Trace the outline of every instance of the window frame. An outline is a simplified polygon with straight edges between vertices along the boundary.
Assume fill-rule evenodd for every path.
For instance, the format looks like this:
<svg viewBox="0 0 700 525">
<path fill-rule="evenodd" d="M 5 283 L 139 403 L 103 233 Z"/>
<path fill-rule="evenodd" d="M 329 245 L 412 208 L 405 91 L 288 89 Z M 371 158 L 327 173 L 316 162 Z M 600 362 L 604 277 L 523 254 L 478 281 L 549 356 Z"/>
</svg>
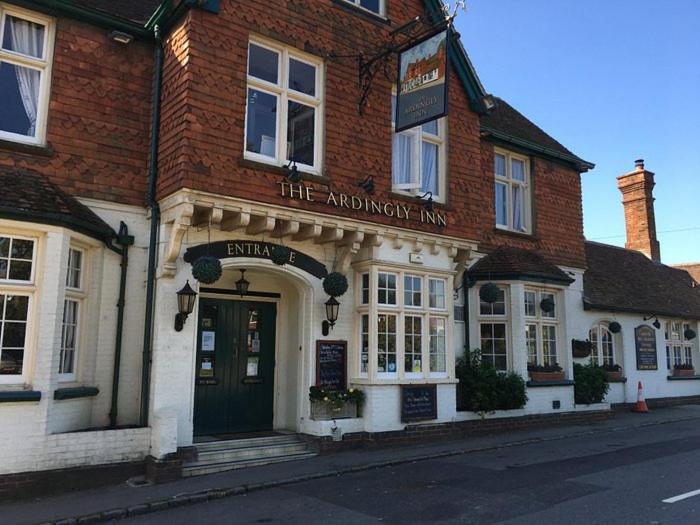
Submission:
<svg viewBox="0 0 700 525">
<path fill-rule="evenodd" d="M 592 354 L 591 358 L 595 357 L 595 361 L 598 366 L 619 364 L 617 361 L 617 355 L 618 355 L 616 338 L 614 333 L 609 330 L 609 321 L 599 321 L 592 326 L 589 330 L 588 337 L 592 344 Z M 604 333 L 609 334 L 610 340 L 612 363 L 606 363 L 605 360 L 603 338 Z M 591 336 L 595 333 L 595 339 Z"/>
<path fill-rule="evenodd" d="M 299 162 L 295 162 L 299 171 L 318 176 L 322 175 L 323 165 L 324 138 L 325 72 L 324 63 L 322 59 L 288 46 L 257 36 L 252 36 L 248 39 L 246 62 L 245 119 L 243 139 L 243 153 L 245 159 L 277 166 L 287 166 L 291 161 L 288 157 L 288 102 L 296 102 L 314 108 L 314 165 L 309 165 Z M 259 153 L 248 151 L 247 146 L 249 95 L 251 89 L 276 97 L 277 102 L 275 153 L 275 158 Z M 277 84 L 250 75 L 250 49 L 253 44 L 278 54 L 278 80 Z M 316 72 L 315 85 L 315 96 L 308 95 L 289 88 L 289 64 L 290 58 L 314 67 Z"/>
<path fill-rule="evenodd" d="M 477 328 L 478 346 L 482 352 L 481 356 L 487 355 L 492 365 L 500 372 L 506 372 L 511 369 L 512 365 L 510 331 L 510 324 L 512 320 L 509 314 L 510 310 L 510 285 L 495 283 L 498 288 L 503 294 L 503 301 L 504 309 L 503 313 L 493 313 L 493 303 L 485 303 L 491 305 L 491 312 L 483 313 L 481 308 L 482 302 L 478 293 L 479 286 L 475 286 L 477 306 Z M 504 369 L 496 368 L 495 363 L 495 358 L 498 354 L 493 351 L 487 354 L 483 353 L 482 325 L 492 325 L 492 335 L 494 332 L 494 325 L 504 325 L 505 351 L 506 365 Z M 492 336 L 492 341 L 496 338 Z"/>
<path fill-rule="evenodd" d="M 86 292 L 85 289 L 85 275 L 87 264 L 87 250 L 72 244 L 69 249 L 69 254 L 66 272 L 65 294 L 63 308 L 61 343 L 59 351 L 59 367 L 57 371 L 58 382 L 72 382 L 77 380 L 81 350 L 83 346 L 82 342 L 83 326 L 83 317 L 85 309 Z M 61 368 L 64 354 L 64 346 L 65 312 L 69 301 L 76 302 L 76 309 L 75 332 L 72 365 L 72 371 L 68 372 L 61 372 Z M 70 271 L 72 267 L 70 265 L 72 252 L 80 253 L 79 284 L 77 288 L 69 286 L 68 280 Z"/>
<path fill-rule="evenodd" d="M 386 0 L 378 0 L 379 4 L 379 10 L 380 11 L 376 12 L 361 5 L 361 0 L 342 0 L 342 1 L 351 5 L 358 9 L 371 14 L 377 16 L 384 18 L 386 17 Z"/>
<path fill-rule="evenodd" d="M 559 291 L 547 288 L 532 288 L 528 287 L 524 289 L 523 298 L 525 337 L 527 348 L 528 364 L 541 365 L 548 365 L 559 364 L 561 367 L 561 362 L 565 356 L 562 353 L 561 327 L 560 326 L 561 314 L 559 310 Z M 545 362 L 545 330 L 554 327 L 556 351 L 556 358 L 554 362 Z M 536 362 L 532 363 L 530 359 L 530 348 L 528 342 L 527 334 L 528 326 L 535 326 L 536 342 L 537 349 Z M 555 307 L 552 317 L 547 316 L 540 306 L 542 300 L 544 295 L 549 295 L 553 296 Z M 535 316 L 527 315 L 526 300 L 527 293 L 535 293 Z"/>
<path fill-rule="evenodd" d="M 533 234 L 532 217 L 532 177 L 529 157 L 511 151 L 495 147 L 492 166 L 494 178 L 494 220 L 497 229 L 528 235 Z M 513 225 L 513 208 L 512 199 L 513 186 L 520 186 L 523 190 L 523 204 L 524 206 L 523 215 L 524 229 L 516 229 Z M 500 224 L 498 221 L 498 210 L 496 204 L 497 200 L 496 185 L 501 184 L 506 186 L 506 224 Z M 522 162 L 524 166 L 524 176 L 525 180 L 522 182 L 512 178 L 512 160 L 517 160 Z M 496 156 L 505 156 L 505 164 L 506 172 L 504 177 L 496 173 Z"/>
<path fill-rule="evenodd" d="M 686 339 L 685 334 L 686 328 L 690 328 L 691 324 L 688 320 L 670 319 L 664 325 L 664 340 L 666 352 L 666 362 L 668 371 L 673 372 L 674 366 L 678 364 L 690 364 L 695 366 L 695 357 L 696 345 L 694 341 Z M 674 323 L 679 325 L 678 337 L 674 337 Z"/>
<path fill-rule="evenodd" d="M 6 131 L 0 129 L 0 139 L 19 143 L 35 145 L 45 145 L 47 138 L 47 129 L 55 35 L 55 20 L 50 17 L 28 10 L 0 2 L 0 62 L 37 70 L 41 72 L 40 86 L 37 104 L 37 116 L 34 137 Z M 3 49 L 2 44 L 4 38 L 5 22 L 8 15 L 44 26 L 44 45 L 42 59 L 28 56 Z"/>
</svg>

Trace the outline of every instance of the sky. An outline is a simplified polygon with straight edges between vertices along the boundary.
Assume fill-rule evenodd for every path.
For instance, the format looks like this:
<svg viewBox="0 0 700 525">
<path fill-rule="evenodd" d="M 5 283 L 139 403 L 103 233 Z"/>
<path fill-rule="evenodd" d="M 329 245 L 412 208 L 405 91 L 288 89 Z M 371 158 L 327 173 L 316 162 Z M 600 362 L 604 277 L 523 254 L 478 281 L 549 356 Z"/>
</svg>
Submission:
<svg viewBox="0 0 700 525">
<path fill-rule="evenodd" d="M 585 235 L 588 239 L 623 246 L 625 241 L 624 214 L 615 178 L 634 169 L 634 159 L 645 158 L 646 169 L 656 174 L 655 203 L 657 231 L 663 263 L 700 262 L 700 31 L 700 0 L 467 0 L 467 10 L 459 12 L 456 23 L 461 39 L 487 92 L 503 98 L 579 157 L 596 164 L 596 168 L 582 175 Z"/>
</svg>

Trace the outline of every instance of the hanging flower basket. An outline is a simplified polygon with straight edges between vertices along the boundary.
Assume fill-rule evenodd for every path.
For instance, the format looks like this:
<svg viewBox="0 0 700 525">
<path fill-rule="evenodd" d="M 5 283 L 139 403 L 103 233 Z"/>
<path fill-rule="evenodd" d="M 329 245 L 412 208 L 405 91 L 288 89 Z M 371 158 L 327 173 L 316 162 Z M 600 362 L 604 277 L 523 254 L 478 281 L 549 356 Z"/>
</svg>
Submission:
<svg viewBox="0 0 700 525">
<path fill-rule="evenodd" d="M 271 259 L 273 263 L 281 266 L 285 264 L 289 261 L 291 250 L 289 247 L 281 245 L 276 245 L 272 247 L 271 254 Z"/>
<path fill-rule="evenodd" d="M 494 303 L 498 300 L 499 296 L 499 289 L 497 285 L 493 283 L 485 283 L 479 290 L 479 296 L 481 300 L 489 304 Z"/>
<path fill-rule="evenodd" d="M 342 274 L 338 272 L 331 272 L 323 279 L 323 290 L 329 295 L 333 297 L 340 297 L 348 290 L 348 282 L 346 277 Z"/>
<path fill-rule="evenodd" d="M 610 332 L 614 334 L 618 334 L 621 330 L 621 326 L 619 322 L 614 321 L 609 323 L 608 327 Z"/>
<path fill-rule="evenodd" d="M 686 340 L 693 340 L 696 336 L 697 335 L 695 331 L 693 329 L 687 328 L 684 332 L 684 336 Z"/>
<path fill-rule="evenodd" d="M 587 340 L 580 340 L 572 339 L 572 354 L 574 358 L 584 358 L 589 357 L 592 351 L 592 345 L 591 341 Z"/>
<path fill-rule="evenodd" d="M 553 312 L 555 308 L 555 304 L 553 299 L 550 297 L 546 297 L 540 301 L 540 307 L 544 312 L 549 313 Z"/>
<path fill-rule="evenodd" d="M 192 266 L 192 274 L 195 279 L 204 284 L 212 284 L 219 280 L 222 274 L 221 262 L 217 258 L 209 256 L 202 256 L 195 261 Z"/>
</svg>

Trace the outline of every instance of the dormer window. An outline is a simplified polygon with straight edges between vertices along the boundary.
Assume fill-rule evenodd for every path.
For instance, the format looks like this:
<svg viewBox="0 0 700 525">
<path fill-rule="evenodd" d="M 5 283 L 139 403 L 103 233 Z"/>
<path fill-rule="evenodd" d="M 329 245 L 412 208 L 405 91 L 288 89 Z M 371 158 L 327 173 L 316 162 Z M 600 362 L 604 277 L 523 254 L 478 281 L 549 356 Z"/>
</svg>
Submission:
<svg viewBox="0 0 700 525">
<path fill-rule="evenodd" d="M 532 233 L 531 218 L 531 207 L 530 176 L 529 161 L 527 157 L 503 150 L 496 149 L 494 160 L 495 184 L 495 204 L 496 226 L 501 229 L 522 233 Z"/>
</svg>

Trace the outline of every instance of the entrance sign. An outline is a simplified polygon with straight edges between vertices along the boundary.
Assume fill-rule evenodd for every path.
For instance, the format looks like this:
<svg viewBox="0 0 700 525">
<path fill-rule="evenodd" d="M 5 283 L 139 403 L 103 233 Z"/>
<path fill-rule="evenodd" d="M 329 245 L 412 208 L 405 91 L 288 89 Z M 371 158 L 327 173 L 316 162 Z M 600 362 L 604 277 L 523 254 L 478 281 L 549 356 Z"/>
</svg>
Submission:
<svg viewBox="0 0 700 525">
<path fill-rule="evenodd" d="M 396 132 L 406 130 L 447 115 L 448 84 L 447 73 L 447 54 L 448 30 L 445 29 L 425 39 L 400 53 L 399 58 L 399 71 L 396 102 Z"/>
<path fill-rule="evenodd" d="M 647 325 L 639 325 L 635 330 L 636 361 L 638 370 L 658 370 L 656 338 L 656 331 L 651 327 Z"/>
<path fill-rule="evenodd" d="M 436 385 L 401 385 L 401 422 L 408 422 L 437 419 L 437 392 Z"/>
<path fill-rule="evenodd" d="M 266 259 L 271 259 L 272 250 L 275 244 L 260 241 L 235 240 L 231 241 L 220 241 L 209 244 L 204 244 L 188 248 L 184 255 L 184 261 L 192 263 L 200 257 L 207 255 L 221 259 L 242 257 Z M 298 268 L 320 279 L 324 278 L 328 273 L 326 267 L 319 261 L 301 252 L 290 248 L 290 252 L 287 264 Z"/>
<path fill-rule="evenodd" d="M 347 357 L 347 341 L 334 341 L 318 340 L 316 344 L 316 386 L 324 390 L 333 391 L 338 391 L 345 390 L 347 386 L 347 380 L 346 373 L 347 367 L 346 363 Z"/>
</svg>

